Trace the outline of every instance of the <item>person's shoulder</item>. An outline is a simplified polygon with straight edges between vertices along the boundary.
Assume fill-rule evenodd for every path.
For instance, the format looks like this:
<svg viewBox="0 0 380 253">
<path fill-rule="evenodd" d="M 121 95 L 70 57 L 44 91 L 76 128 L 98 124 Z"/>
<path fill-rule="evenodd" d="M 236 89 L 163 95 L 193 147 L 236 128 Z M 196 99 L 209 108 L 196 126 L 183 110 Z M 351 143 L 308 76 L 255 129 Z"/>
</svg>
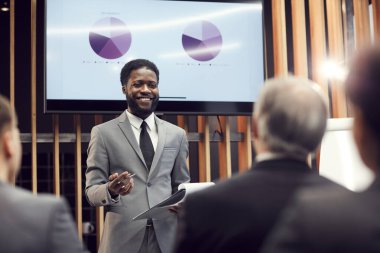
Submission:
<svg viewBox="0 0 380 253">
<path fill-rule="evenodd" d="M 239 174 L 235 174 L 227 180 L 217 181 L 214 186 L 209 187 L 205 189 L 194 193 L 188 196 L 191 199 L 199 199 L 201 202 L 203 199 L 208 200 L 212 199 L 216 201 L 220 195 L 222 202 L 224 202 L 230 195 L 232 198 L 236 198 L 237 194 L 242 191 L 246 191 L 255 187 L 255 176 L 250 170 Z"/>
<path fill-rule="evenodd" d="M 60 198 L 56 198 L 56 197 L 50 194 L 40 194 L 36 195 L 29 191 L 30 190 L 23 189 L 19 187 L 5 187 L 3 193 L 7 195 L 7 197 L 10 201 L 10 203 L 18 208 L 30 208 L 34 210 L 48 210 L 50 206 L 52 208 L 59 206 L 65 206 L 65 200 Z"/>
</svg>

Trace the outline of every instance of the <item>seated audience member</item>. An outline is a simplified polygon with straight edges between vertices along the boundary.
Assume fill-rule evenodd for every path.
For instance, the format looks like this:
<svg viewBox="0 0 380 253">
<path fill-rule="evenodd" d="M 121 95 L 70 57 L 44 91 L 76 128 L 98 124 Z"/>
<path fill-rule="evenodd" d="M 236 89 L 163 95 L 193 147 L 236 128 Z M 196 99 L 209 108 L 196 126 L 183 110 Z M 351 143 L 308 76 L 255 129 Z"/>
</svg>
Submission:
<svg viewBox="0 0 380 253">
<path fill-rule="evenodd" d="M 274 79 L 266 82 L 258 101 L 255 105 L 252 121 L 253 129 L 252 133 L 254 147 L 257 155 L 252 169 L 243 174 L 222 182 L 211 188 L 189 196 L 185 201 L 180 219 L 175 252 L 181 253 L 192 252 L 257 252 L 266 236 L 272 228 L 283 209 L 299 187 L 329 185 L 333 183 L 313 172 L 307 164 L 307 156 L 317 148 L 324 134 L 328 112 L 325 101 L 321 94 L 317 85 L 308 80 L 292 77 L 281 79 Z"/>
<path fill-rule="evenodd" d="M 74 224 L 65 202 L 52 196 L 41 195 L 35 196 L 30 192 L 11 185 L 20 168 L 21 157 L 22 151 L 16 115 L 11 111 L 8 100 L 4 97 L 0 95 L 0 204 L 0 222 L 1 226 L 0 233 L 0 252 L 9 253 L 47 253 L 49 252 L 60 253 L 83 252 L 82 244 L 78 239 Z"/>
<path fill-rule="evenodd" d="M 284 214 L 283 218 L 267 241 L 262 252 L 337 252 L 352 253 L 363 252 L 367 253 L 380 252 L 380 180 L 377 176 L 375 181 L 366 191 L 358 193 L 343 191 L 321 189 L 313 192 L 305 190 L 300 193 L 295 202 Z M 359 153 L 364 163 L 378 175 L 380 168 L 380 48 L 371 48 L 357 54 L 353 61 L 345 83 L 346 93 L 351 103 L 354 115 L 353 134 Z"/>
</svg>

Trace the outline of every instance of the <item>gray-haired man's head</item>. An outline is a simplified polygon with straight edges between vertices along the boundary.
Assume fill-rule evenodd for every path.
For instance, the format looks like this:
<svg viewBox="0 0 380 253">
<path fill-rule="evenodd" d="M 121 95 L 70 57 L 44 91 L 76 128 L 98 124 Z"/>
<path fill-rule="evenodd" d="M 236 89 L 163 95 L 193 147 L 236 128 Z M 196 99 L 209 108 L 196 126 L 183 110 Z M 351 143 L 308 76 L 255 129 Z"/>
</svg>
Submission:
<svg viewBox="0 0 380 253">
<path fill-rule="evenodd" d="M 266 81 L 258 101 L 255 104 L 253 117 L 255 145 L 256 151 L 269 152 L 276 153 L 300 159 L 306 159 L 307 155 L 318 147 L 321 141 L 325 131 L 328 114 L 326 103 L 319 89 L 318 85 L 306 79 L 291 77 L 279 79 L 271 79 Z"/>
</svg>

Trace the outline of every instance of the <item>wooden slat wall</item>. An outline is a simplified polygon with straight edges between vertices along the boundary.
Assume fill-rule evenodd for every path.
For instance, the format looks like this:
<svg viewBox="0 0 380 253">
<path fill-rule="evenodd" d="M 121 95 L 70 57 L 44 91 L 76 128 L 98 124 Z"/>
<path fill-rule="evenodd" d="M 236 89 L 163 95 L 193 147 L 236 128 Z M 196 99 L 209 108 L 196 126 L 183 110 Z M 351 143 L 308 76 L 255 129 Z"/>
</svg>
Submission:
<svg viewBox="0 0 380 253">
<path fill-rule="evenodd" d="M 274 62 L 274 74 L 276 77 L 283 76 L 288 74 L 287 54 L 286 31 L 285 8 L 285 0 L 272 0 L 272 13 L 273 35 L 273 40 Z"/>
<path fill-rule="evenodd" d="M 14 0 L 10 0 L 10 101 L 11 109 L 14 110 L 15 106 L 15 5 Z"/>
<path fill-rule="evenodd" d="M 243 140 L 238 143 L 238 159 L 239 169 L 238 167 L 239 172 L 241 172 L 245 171 L 251 167 L 252 163 L 252 151 L 251 130 L 251 117 L 242 116 L 238 116 L 237 119 L 237 130 L 238 132 L 243 134 L 244 138 Z"/>
<path fill-rule="evenodd" d="M 60 170 L 59 151 L 60 153 L 59 144 L 59 116 L 57 115 L 53 115 L 53 126 L 54 138 L 53 147 L 54 145 L 53 151 L 54 159 L 53 163 L 54 175 L 54 193 L 58 198 L 60 195 Z"/>
<path fill-rule="evenodd" d="M 10 64 L 9 68 L 10 74 L 10 102 L 11 110 L 14 111 L 15 109 L 15 5 L 14 0 L 10 0 L 10 35 L 9 33 L 10 39 Z M 13 180 L 12 178 L 12 183 L 15 184 L 16 182 L 16 176 L 15 174 Z"/>
<path fill-rule="evenodd" d="M 373 21 L 374 27 L 374 38 L 377 43 L 380 41 L 380 0 L 372 0 Z"/>
<path fill-rule="evenodd" d="M 231 162 L 231 145 L 230 140 L 231 142 L 230 126 L 229 117 L 227 116 L 219 116 L 220 122 L 222 128 L 222 132 L 223 134 L 222 139 L 218 144 L 219 154 L 218 159 L 219 157 L 219 178 L 221 179 L 225 179 L 231 177 L 232 173 Z"/>
<path fill-rule="evenodd" d="M 324 0 L 309 0 L 309 7 L 310 29 L 310 34 L 311 54 L 312 74 L 312 78 L 315 82 L 319 84 L 326 98 L 329 98 L 329 94 L 328 85 L 326 78 L 321 74 L 320 69 L 323 63 L 326 59 L 326 38 L 325 25 Z"/>
<path fill-rule="evenodd" d="M 368 0 L 353 0 L 355 17 L 355 40 L 356 48 L 360 48 L 368 46 L 371 42 L 370 37 L 369 13 L 369 4 Z"/>
<path fill-rule="evenodd" d="M 206 116 L 199 116 L 197 117 L 198 123 L 198 132 L 202 134 L 203 136 L 202 140 L 198 143 L 198 147 L 199 153 L 198 151 L 199 167 L 199 182 L 210 182 L 211 180 L 211 171 L 210 150 L 210 133 L 208 117 Z"/>
<path fill-rule="evenodd" d="M 32 153 L 31 151 L 32 159 L 31 163 L 32 173 L 32 191 L 37 194 L 37 135 L 36 112 L 36 99 L 37 101 L 36 92 L 36 66 L 37 64 L 36 57 L 36 11 L 37 5 L 36 0 L 31 0 L 31 127 L 32 141 L 31 146 Z"/>
<path fill-rule="evenodd" d="M 83 221 L 82 212 L 82 163 L 81 154 L 82 156 L 81 147 L 81 119 L 80 115 L 74 115 L 74 121 L 76 134 L 75 151 L 75 205 L 76 221 L 78 233 L 79 238 L 82 239 L 82 219 Z"/>
<path fill-rule="evenodd" d="M 97 244 L 97 248 L 99 248 L 100 243 L 102 235 L 104 228 L 104 207 L 97 207 L 96 210 L 96 228 Z M 100 115 L 95 115 L 94 121 L 95 125 L 101 124 L 103 121 L 103 117 Z"/>
<path fill-rule="evenodd" d="M 313 80 L 320 84 L 324 92 L 328 96 L 328 81 L 320 74 L 319 69 L 324 61 L 328 58 L 345 63 L 342 20 L 341 0 L 291 0 L 292 11 L 294 60 L 294 69 L 296 75 L 307 77 L 308 73 L 307 67 L 305 1 L 308 1 L 309 7 L 308 11 L 310 28 L 311 66 Z M 31 97 L 31 109 L 30 113 L 32 142 L 31 147 L 32 158 L 31 162 L 32 174 L 32 192 L 37 193 L 37 148 L 36 95 L 36 12 L 37 0 L 30 0 L 31 6 L 31 35 L 30 39 L 31 51 L 31 81 L 30 85 Z M 272 17 L 274 65 L 274 76 L 287 75 L 288 70 L 287 55 L 285 7 L 285 0 L 272 0 Z M 197 116 L 198 132 L 203 135 L 198 144 L 199 182 L 211 181 L 210 138 L 209 116 Z M 81 127 L 81 116 L 75 115 L 73 120 L 76 134 L 75 149 L 75 199 L 77 229 L 81 238 L 82 233 L 82 190 Z M 236 118 L 237 122 L 237 132 L 242 133 L 244 137 L 238 144 L 239 154 L 239 171 L 243 171 L 250 167 L 252 162 L 251 135 L 251 118 L 241 116 Z M 357 47 L 365 46 L 369 41 L 369 17 L 367 0 L 353 0 L 355 12 L 355 38 Z M 231 175 L 231 133 L 230 126 L 231 117 L 222 116 L 221 123 L 225 135 L 223 141 L 219 143 L 220 178 L 226 178 Z M 10 96 L 11 106 L 14 107 L 15 95 L 15 7 L 14 0 L 10 0 Z M 347 110 L 346 99 L 338 81 L 334 80 L 331 83 L 332 117 L 347 117 Z M 60 197 L 59 128 L 59 115 L 54 115 L 53 120 L 54 144 L 54 193 Z M 372 0 L 375 39 L 378 43 L 380 36 L 380 0 Z M 97 240 L 99 244 L 103 229 L 104 215 L 104 208 L 97 208 Z M 188 132 L 187 117 L 178 115 L 178 124 Z M 101 116 L 95 116 L 95 125 L 103 121 Z M 325 17 L 327 17 L 327 31 L 325 31 Z"/>
<path fill-rule="evenodd" d="M 304 0 L 291 0 L 292 13 L 292 17 L 293 39 L 293 43 L 294 53 L 294 74 L 297 76 L 301 76 L 308 79 L 308 68 L 307 55 L 306 32 L 305 9 L 305 4 Z"/>
<path fill-rule="evenodd" d="M 341 0 L 326 0 L 327 23 L 328 31 L 329 58 L 334 61 L 338 64 L 345 64 L 344 51 L 343 39 L 342 22 L 342 5 Z M 342 81 L 334 79 L 330 81 L 331 86 L 332 102 L 332 117 L 337 118 L 343 117 L 347 117 L 347 106 L 346 99 L 342 85 Z"/>
</svg>

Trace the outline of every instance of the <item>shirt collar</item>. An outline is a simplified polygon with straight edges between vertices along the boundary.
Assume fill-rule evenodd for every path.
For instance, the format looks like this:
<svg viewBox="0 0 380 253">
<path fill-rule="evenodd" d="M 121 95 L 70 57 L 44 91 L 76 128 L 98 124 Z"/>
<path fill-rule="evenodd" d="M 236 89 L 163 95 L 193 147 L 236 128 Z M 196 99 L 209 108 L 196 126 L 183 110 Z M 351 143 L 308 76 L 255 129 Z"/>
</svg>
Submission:
<svg viewBox="0 0 380 253">
<path fill-rule="evenodd" d="M 127 116 L 130 123 L 134 128 L 139 129 L 140 129 L 141 125 L 143 121 L 142 119 L 134 115 L 127 110 L 125 110 Z M 154 113 L 150 114 L 145 120 L 150 130 L 153 131 L 156 129 Z"/>
</svg>

